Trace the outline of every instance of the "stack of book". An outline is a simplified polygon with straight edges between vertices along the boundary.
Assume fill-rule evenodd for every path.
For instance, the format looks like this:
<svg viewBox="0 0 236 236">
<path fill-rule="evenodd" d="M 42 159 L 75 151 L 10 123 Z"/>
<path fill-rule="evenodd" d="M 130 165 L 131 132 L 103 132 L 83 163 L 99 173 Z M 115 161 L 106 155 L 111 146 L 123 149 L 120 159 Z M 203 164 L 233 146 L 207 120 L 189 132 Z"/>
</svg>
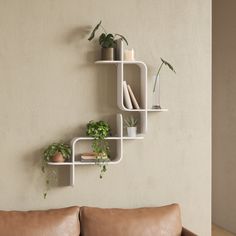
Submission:
<svg viewBox="0 0 236 236">
<path fill-rule="evenodd" d="M 92 152 L 88 152 L 90 153 L 82 153 L 80 156 L 80 161 L 87 162 L 92 162 L 96 161 L 97 156 L 96 153 Z"/>
<path fill-rule="evenodd" d="M 134 95 L 134 94 L 129 84 L 128 85 L 126 81 L 123 81 L 123 88 L 124 106 L 125 104 L 126 108 L 131 109 L 140 109 L 140 107 L 135 96 Z"/>
</svg>

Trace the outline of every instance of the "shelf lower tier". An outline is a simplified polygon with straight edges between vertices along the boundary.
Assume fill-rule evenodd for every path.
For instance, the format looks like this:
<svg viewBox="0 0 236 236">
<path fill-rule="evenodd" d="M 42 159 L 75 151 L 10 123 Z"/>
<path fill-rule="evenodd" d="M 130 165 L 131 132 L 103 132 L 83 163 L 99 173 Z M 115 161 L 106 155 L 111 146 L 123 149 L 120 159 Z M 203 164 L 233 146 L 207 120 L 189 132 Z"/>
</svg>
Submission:
<svg viewBox="0 0 236 236">
<path fill-rule="evenodd" d="M 88 162 L 82 161 L 76 161 L 74 162 L 64 162 L 60 163 L 56 162 L 48 162 L 48 165 L 59 166 L 71 166 L 75 165 L 73 166 L 78 165 L 94 165 L 99 164 L 99 163 L 92 161 Z M 112 164 L 117 164 L 120 162 L 118 161 L 106 161 L 108 162 L 104 162 L 109 165 Z"/>
</svg>

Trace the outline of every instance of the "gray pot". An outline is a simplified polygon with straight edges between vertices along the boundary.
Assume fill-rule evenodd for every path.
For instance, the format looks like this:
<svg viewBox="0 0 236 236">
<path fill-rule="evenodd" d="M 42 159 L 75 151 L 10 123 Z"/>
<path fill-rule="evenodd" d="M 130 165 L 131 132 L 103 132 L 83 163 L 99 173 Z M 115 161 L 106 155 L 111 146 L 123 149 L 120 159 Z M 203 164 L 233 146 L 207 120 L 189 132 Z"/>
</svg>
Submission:
<svg viewBox="0 0 236 236">
<path fill-rule="evenodd" d="M 101 51 L 101 59 L 104 60 L 109 60 L 113 61 L 115 58 L 114 52 L 114 48 L 102 48 Z"/>
</svg>

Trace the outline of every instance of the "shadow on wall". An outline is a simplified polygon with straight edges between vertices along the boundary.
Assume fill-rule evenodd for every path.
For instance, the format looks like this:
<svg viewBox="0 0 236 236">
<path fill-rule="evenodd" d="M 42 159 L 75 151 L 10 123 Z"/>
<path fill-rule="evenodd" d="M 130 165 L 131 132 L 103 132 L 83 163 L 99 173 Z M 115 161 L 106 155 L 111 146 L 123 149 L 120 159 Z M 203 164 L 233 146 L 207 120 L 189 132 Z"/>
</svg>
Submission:
<svg viewBox="0 0 236 236">
<path fill-rule="evenodd" d="M 25 155 L 25 159 L 24 163 L 27 163 L 27 166 L 23 166 L 27 169 L 25 170 L 27 174 L 31 184 L 28 188 L 37 188 L 42 186 L 42 193 L 45 190 L 47 178 L 49 177 L 51 181 L 50 185 L 52 188 L 57 187 L 68 186 L 70 179 L 69 173 L 69 169 L 63 167 L 61 168 L 56 167 L 52 166 L 47 166 L 47 171 L 45 172 L 49 172 L 49 176 L 47 176 L 47 173 L 43 173 L 42 169 L 43 163 L 43 153 L 46 147 L 43 147 L 36 150 L 34 150 Z M 42 184 L 45 185 L 43 188 Z"/>
<path fill-rule="evenodd" d="M 107 113 L 111 111 L 111 107 L 117 108 L 116 103 L 116 96 L 114 96 L 116 93 L 116 70 L 115 66 L 105 65 L 99 65 L 95 66 L 94 63 L 95 61 L 100 60 L 100 56 L 101 52 L 99 44 L 98 39 L 96 39 L 92 42 L 88 42 L 88 36 L 92 29 L 92 26 L 80 26 L 71 29 L 63 34 L 62 43 L 72 47 L 76 52 L 78 56 L 78 69 L 81 70 L 86 68 L 91 69 L 90 73 L 96 70 L 95 75 L 93 79 L 94 85 L 93 87 L 96 91 L 88 91 L 92 93 L 92 95 L 97 104 L 93 110 L 94 112 L 98 112 L 102 113 L 107 112 Z M 81 79 L 86 79 L 85 77 Z"/>
<path fill-rule="evenodd" d="M 100 51 L 98 47 L 96 45 L 98 44 L 98 40 L 94 40 L 94 42 L 89 42 L 88 39 L 89 34 L 92 30 L 92 26 L 81 26 L 70 29 L 68 32 L 65 32 L 63 37 L 62 38 L 62 43 L 65 44 L 73 46 L 74 49 L 78 50 L 78 56 L 83 57 L 85 58 L 81 61 L 87 62 L 85 63 L 80 64 L 80 68 L 86 66 L 90 66 L 95 61 L 99 59 L 100 55 Z M 92 50 L 88 51 L 85 44 L 90 43 L 90 47 L 91 49 Z"/>
</svg>

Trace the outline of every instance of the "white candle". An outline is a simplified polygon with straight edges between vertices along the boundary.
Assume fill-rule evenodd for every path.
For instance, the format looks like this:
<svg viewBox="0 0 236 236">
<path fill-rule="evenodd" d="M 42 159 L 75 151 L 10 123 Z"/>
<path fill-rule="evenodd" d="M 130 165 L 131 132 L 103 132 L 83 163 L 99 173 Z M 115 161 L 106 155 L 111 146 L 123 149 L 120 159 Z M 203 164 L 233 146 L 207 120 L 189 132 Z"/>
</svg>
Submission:
<svg viewBox="0 0 236 236">
<path fill-rule="evenodd" d="M 124 52 L 124 60 L 127 61 L 134 61 L 135 60 L 134 57 L 134 49 L 128 50 L 127 48 Z"/>
</svg>

